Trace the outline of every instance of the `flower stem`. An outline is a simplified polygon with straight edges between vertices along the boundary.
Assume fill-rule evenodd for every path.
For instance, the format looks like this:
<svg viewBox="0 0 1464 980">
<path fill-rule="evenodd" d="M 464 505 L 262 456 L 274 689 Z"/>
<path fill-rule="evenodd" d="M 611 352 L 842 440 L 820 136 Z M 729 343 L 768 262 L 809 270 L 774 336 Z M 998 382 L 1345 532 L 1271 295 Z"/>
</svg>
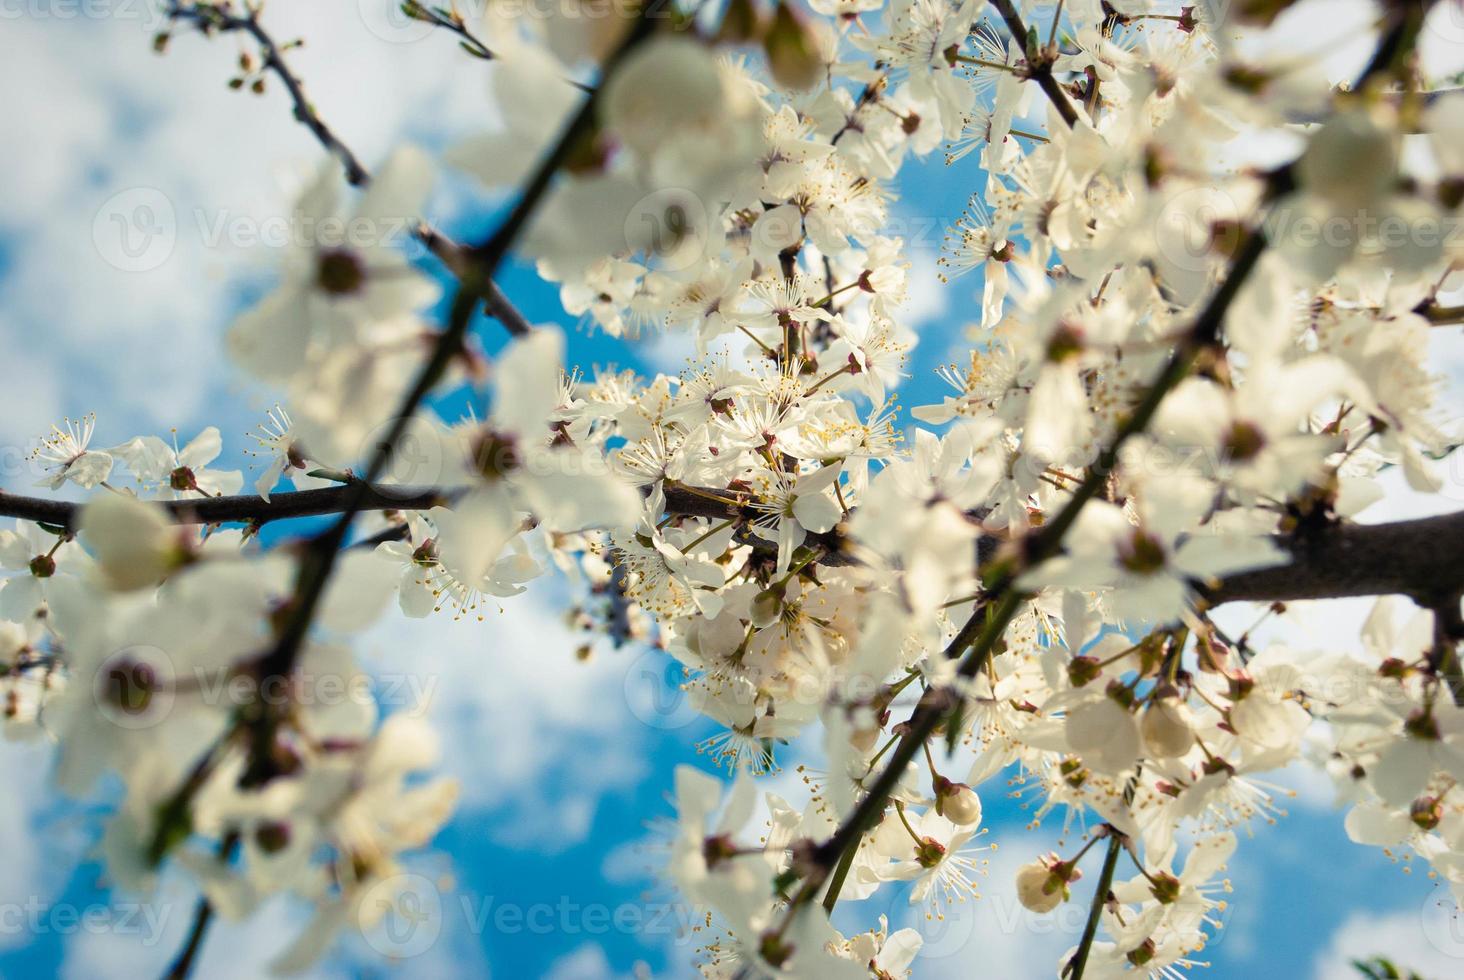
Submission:
<svg viewBox="0 0 1464 980">
<path fill-rule="evenodd" d="M 1122 836 L 1112 831 L 1108 848 L 1081 939 L 1077 948 L 1061 975 L 1069 980 L 1081 980 L 1096 933 L 1100 916 L 1111 888 L 1122 843 Z"/>
</svg>

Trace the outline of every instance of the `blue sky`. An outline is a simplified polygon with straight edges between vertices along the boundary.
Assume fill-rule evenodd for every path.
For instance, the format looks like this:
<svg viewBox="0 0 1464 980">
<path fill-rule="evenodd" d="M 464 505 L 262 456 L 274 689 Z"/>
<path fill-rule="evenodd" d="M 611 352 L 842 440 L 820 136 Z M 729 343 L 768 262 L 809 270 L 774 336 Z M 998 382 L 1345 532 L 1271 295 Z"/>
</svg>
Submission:
<svg viewBox="0 0 1464 980">
<path fill-rule="evenodd" d="M 181 37 L 164 59 L 151 55 L 145 8 L 120 0 L 75 17 L 39 3 L 22 19 L 6 14 L 0 129 L 14 135 L 0 161 L 0 381 L 6 393 L 0 427 L 0 488 L 25 492 L 32 478 L 19 455 L 54 419 L 96 410 L 100 445 L 176 426 L 184 440 L 208 423 L 224 429 L 227 465 L 248 467 L 242 435 L 261 418 L 270 396 L 245 384 L 222 362 L 220 334 L 244 303 L 270 283 L 270 250 L 208 246 L 200 230 L 217 218 L 243 222 L 281 213 L 320 155 L 276 91 L 258 99 L 226 90 L 234 44 Z M 407 940 L 376 936 L 414 976 L 555 977 L 684 976 L 698 937 L 678 934 L 688 916 L 646 871 L 657 860 L 651 820 L 671 814 L 666 798 L 675 764 L 709 767 L 691 746 L 713 729 L 679 710 L 659 653 L 601 648 L 583 665 L 559 616 L 567 586 L 547 579 L 483 623 L 386 619 L 362 640 L 364 661 L 386 681 L 411 672 L 434 692 L 433 718 L 445 737 L 443 769 L 465 783 L 459 814 L 411 868 L 436 903 L 436 926 Z M 1451 932 L 1433 884 L 1381 854 L 1347 842 L 1326 781 L 1288 772 L 1290 816 L 1245 838 L 1228 872 L 1235 890 L 1205 976 L 1345 977 L 1346 954 L 1389 952 L 1433 978 L 1464 973 L 1464 928 Z M 181 878 L 168 877 L 150 903 L 108 891 L 94 854 L 104 807 L 97 801 L 62 801 L 47 786 L 51 757 L 45 744 L 2 744 L 0 763 L 8 788 L 0 803 L 0 975 L 127 976 L 159 972 L 178 947 L 193 900 Z M 371 165 L 403 134 L 435 150 L 453 137 L 493 125 L 482 68 L 442 38 L 415 39 L 388 29 L 369 0 L 320 0 L 270 9 L 266 22 L 310 39 L 294 60 L 322 112 Z M 1030 916 L 1014 905 L 1012 869 L 1055 841 L 1056 823 L 1029 833 L 1021 805 L 998 783 L 983 790 L 994 853 L 985 897 L 937 924 L 916 923 L 902 893 L 841 906 L 835 918 L 845 927 L 871 924 L 879 912 L 929 931 L 928 955 L 916 965 L 917 978 L 1046 976 L 1082 926 L 1075 915 Z M 934 277 L 940 228 L 985 181 L 972 157 L 948 169 L 939 158 L 904 172 L 897 212 L 923 239 L 911 251 L 914 294 L 908 316 L 921 335 L 900 400 L 907 407 L 938 398 L 942 383 L 932 375 L 960 339 L 978 280 L 942 285 Z M 119 271 L 96 246 L 95 226 L 113 196 L 139 187 L 160 192 L 175 210 L 178 234 L 166 261 L 144 272 Z M 503 274 L 502 286 L 532 321 L 564 326 L 574 362 L 677 370 L 690 348 L 675 338 L 636 348 L 579 331 L 558 305 L 557 291 L 517 264 Z M 303 918 L 300 908 L 276 904 L 248 923 L 214 928 L 198 975 L 254 977 Z M 434 197 L 431 216 L 465 238 L 492 226 L 494 203 L 447 177 Z M 1367 605 L 1349 602 L 1291 631 L 1292 642 L 1316 646 L 1344 643 Z M 384 975 L 394 968 L 358 939 L 321 966 L 319 975 Z M 800 782 L 790 765 L 768 787 L 797 801 Z M 1409 499 L 1377 519 L 1450 505 Z M 501 346 L 502 330 L 485 322 L 480 333 L 489 351 Z M 1448 339 L 1439 350 L 1457 374 L 1461 351 Z M 783 754 L 785 764 L 817 755 L 796 744 Z M 382 699 L 399 705 L 402 693 L 382 683 Z"/>
</svg>

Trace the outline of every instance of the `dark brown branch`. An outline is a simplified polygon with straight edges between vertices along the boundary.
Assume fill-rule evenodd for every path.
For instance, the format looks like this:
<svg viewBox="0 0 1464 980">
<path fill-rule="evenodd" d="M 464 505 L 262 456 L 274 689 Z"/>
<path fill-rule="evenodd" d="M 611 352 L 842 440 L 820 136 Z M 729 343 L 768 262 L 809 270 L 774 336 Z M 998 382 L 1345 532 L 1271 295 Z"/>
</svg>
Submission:
<svg viewBox="0 0 1464 980">
<path fill-rule="evenodd" d="M 177 522 L 183 524 L 209 524 L 239 522 L 262 524 L 277 520 L 343 513 L 355 489 L 351 484 L 324 488 L 273 494 L 268 501 L 256 495 L 237 495 L 157 502 Z M 371 487 L 362 485 L 357 509 L 361 511 L 421 510 L 449 502 L 450 496 L 439 487 Z M 75 530 L 82 503 L 14 495 L 0 491 L 0 514 Z"/>
<path fill-rule="evenodd" d="M 423 221 L 415 232 L 418 238 L 449 270 L 457 279 L 462 280 L 470 267 L 471 259 L 464 247 Z M 494 318 L 513 336 L 521 337 L 530 333 L 533 327 L 490 278 L 482 290 L 485 312 Z"/>
<path fill-rule="evenodd" d="M 1215 587 L 1200 587 L 1201 594 L 1213 606 L 1236 601 L 1287 601 L 1395 594 L 1406 595 L 1431 608 L 1441 598 L 1464 588 L 1464 515 L 1463 511 L 1442 516 L 1373 525 L 1340 524 L 1299 536 L 1278 536 L 1274 542 L 1293 556 L 1291 564 L 1232 575 Z M 178 524 L 242 523 L 260 524 L 286 519 L 342 513 L 356 488 L 353 484 L 275 494 L 267 501 L 254 494 L 158 502 Z M 748 505 L 716 499 L 728 492 L 671 485 L 664 487 L 668 514 L 717 520 L 735 519 L 749 523 L 760 514 Z M 449 488 L 430 486 L 362 486 L 357 511 L 412 511 L 450 504 L 455 494 Z M 0 514 L 75 530 L 81 503 L 0 493 Z M 818 560 L 825 565 L 854 564 L 845 535 L 837 529 L 826 533 L 809 535 L 809 541 L 826 553 Z M 982 536 L 982 545 L 998 545 L 997 538 Z"/>
<path fill-rule="evenodd" d="M 1212 606 L 1235 601 L 1282 601 L 1396 594 L 1407 595 L 1428 608 L 1464 588 L 1464 511 L 1441 516 L 1376 525 L 1339 525 L 1301 537 L 1276 539 L 1293 557 L 1292 564 L 1231 575 L 1216 588 L 1201 590 Z"/>
<path fill-rule="evenodd" d="M 1464 600 L 1464 591 L 1441 596 L 1433 608 L 1435 624 L 1435 644 L 1429 655 L 1429 665 L 1435 676 L 1443 676 L 1455 705 L 1464 706 L 1464 665 L 1460 658 L 1460 648 L 1464 641 L 1464 613 L 1461 609 L 1461 604 Z"/>
<path fill-rule="evenodd" d="M 1435 303 L 1423 306 L 1419 311 L 1429 321 L 1432 326 L 1451 326 L 1464 324 L 1464 305 L 1442 306 Z"/>
<path fill-rule="evenodd" d="M 446 9 L 430 7 L 415 0 L 405 0 L 401 5 L 402 14 L 411 18 L 448 31 L 458 36 L 461 47 L 472 56 L 485 60 L 495 59 L 495 53 L 468 28 L 463 18 L 456 9 Z"/>
<path fill-rule="evenodd" d="M 214 916 L 214 908 L 206 895 L 200 897 L 197 903 L 187 939 L 165 975 L 166 980 L 185 980 L 190 974 Z M 220 843 L 217 859 L 223 864 L 228 864 L 238 847 L 239 835 L 231 831 Z"/>
<path fill-rule="evenodd" d="M 1069 128 L 1076 125 L 1080 117 L 1071 100 L 1053 75 L 1052 64 L 1054 53 L 1050 48 L 1035 51 L 1029 43 L 1029 34 L 1012 0 L 993 0 L 993 5 L 1001 15 L 1014 39 L 1023 47 L 1026 55 L 1028 77 L 1036 81 Z"/>
<path fill-rule="evenodd" d="M 1112 472 L 1122 444 L 1145 429 L 1167 393 L 1187 375 L 1202 351 L 1217 343 L 1227 311 L 1267 245 L 1259 229 L 1251 229 L 1237 249 L 1226 276 L 1186 335 L 1179 342 L 1165 367 L 1143 399 L 1122 422 L 1092 468 L 1055 517 L 1024 541 L 1010 558 L 998 557 L 984 572 L 989 588 L 944 652 L 946 660 L 960 659 L 956 677 L 969 679 L 983 670 L 1001 637 L 1026 600 L 1015 584 L 1019 573 L 1059 554 L 1065 533 Z M 920 747 L 944 725 L 953 744 L 959 728 L 959 710 L 963 701 L 958 689 L 930 688 L 912 714 L 882 770 L 859 803 L 830 837 L 816 847 L 805 866 L 781 875 L 778 884 L 786 890 L 801 875 L 802 883 L 791 899 L 775 936 L 781 936 L 800 909 L 812 901 L 847 848 L 856 847 L 863 834 L 882 817 L 891 794 Z M 1413 0 L 1406 15 L 1399 16 L 1359 80 L 1358 89 L 1381 71 L 1392 70 L 1416 35 Z M 1290 167 L 1271 172 L 1267 180 L 1267 201 L 1271 200 L 1292 181 Z M 1010 0 L 994 0 L 1012 30 L 1026 39 L 1022 25 Z M 1401 47 L 1394 35 L 1404 35 Z"/>
<path fill-rule="evenodd" d="M 261 661 L 257 672 L 262 682 L 291 675 L 342 547 L 346 544 L 352 523 L 390 459 L 409 422 L 451 362 L 460 353 L 475 305 L 487 295 L 495 274 L 550 187 L 555 176 L 593 126 L 598 92 L 591 93 L 532 175 L 516 205 L 491 238 L 470 250 L 446 324 L 429 358 L 394 416 L 393 424 L 378 444 L 362 479 L 347 486 L 347 498 L 339 519 L 325 532 L 312 539 L 300 563 L 296 591 L 275 646 Z M 254 723 L 249 765 L 241 781 L 244 786 L 259 786 L 276 775 L 274 742 L 281 719 L 280 712 L 266 709 Z M 602 74 L 609 75 L 631 49 L 649 36 L 655 24 L 648 6 L 642 9 L 622 42 L 603 64 Z"/>
<path fill-rule="evenodd" d="M 1108 901 L 1123 842 L 1122 837 L 1110 826 L 1108 832 L 1110 837 L 1103 864 L 1080 941 L 1072 957 L 1063 968 L 1061 976 L 1079 980 L 1083 977 L 1102 913 Z"/>
</svg>

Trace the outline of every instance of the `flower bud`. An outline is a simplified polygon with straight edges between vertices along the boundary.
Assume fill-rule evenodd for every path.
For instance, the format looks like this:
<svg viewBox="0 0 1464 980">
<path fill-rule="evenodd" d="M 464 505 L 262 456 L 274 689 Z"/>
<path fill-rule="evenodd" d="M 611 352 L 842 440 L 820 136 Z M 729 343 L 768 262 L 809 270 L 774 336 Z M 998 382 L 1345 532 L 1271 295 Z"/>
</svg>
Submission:
<svg viewBox="0 0 1464 980">
<path fill-rule="evenodd" d="M 1060 875 L 1055 874 L 1049 859 L 1040 859 L 1021 866 L 1016 875 L 1016 888 L 1019 901 L 1028 910 L 1039 913 L 1051 912 L 1068 897 L 1066 883 Z"/>
<path fill-rule="evenodd" d="M 1186 703 L 1176 696 L 1158 697 L 1144 710 L 1140 723 L 1143 742 L 1149 754 L 1154 758 L 1167 759 L 1180 758 L 1187 754 L 1195 744 L 1194 715 Z"/>
<path fill-rule="evenodd" d="M 80 514 L 79 531 L 93 553 L 102 576 L 111 588 L 121 591 L 133 590 L 155 585 L 187 560 L 176 531 L 159 507 L 122 494 L 106 493 L 87 503 Z"/>
<path fill-rule="evenodd" d="M 1334 115 L 1313 135 L 1297 166 L 1301 184 L 1308 191 L 1325 198 L 1336 207 L 1347 211 L 1377 207 L 1380 200 L 1391 191 L 1396 181 L 1399 149 L 1395 135 L 1386 127 L 1379 124 L 1367 110 L 1355 109 Z"/>
<path fill-rule="evenodd" d="M 796 90 L 808 89 L 818 82 L 824 73 L 825 65 L 816 40 L 808 24 L 801 20 L 786 3 L 779 3 L 771 23 L 764 37 L 764 47 L 772 75 L 780 84 Z"/>
<path fill-rule="evenodd" d="M 1438 797 L 1430 796 L 1424 796 L 1414 801 L 1410 807 L 1410 819 L 1418 827 L 1425 832 L 1434 830 L 1442 820 L 1444 812 L 1442 802 Z"/>
<path fill-rule="evenodd" d="M 759 593 L 753 600 L 751 604 L 751 623 L 757 628 L 762 629 L 771 625 L 779 619 L 783 606 L 783 598 L 780 591 L 770 589 Z"/>
<path fill-rule="evenodd" d="M 957 783 L 941 778 L 936 787 L 938 812 L 957 825 L 970 826 L 978 824 L 982 817 L 982 804 L 976 792 L 969 786 L 963 783 Z"/>
<path fill-rule="evenodd" d="M 725 98 L 722 79 L 713 53 L 704 45 L 686 36 L 663 36 L 647 42 L 626 57 L 624 64 L 608 78 L 599 106 L 601 123 L 641 157 L 652 157 L 659 147 L 674 137 L 709 127 L 724 110 Z"/>
</svg>

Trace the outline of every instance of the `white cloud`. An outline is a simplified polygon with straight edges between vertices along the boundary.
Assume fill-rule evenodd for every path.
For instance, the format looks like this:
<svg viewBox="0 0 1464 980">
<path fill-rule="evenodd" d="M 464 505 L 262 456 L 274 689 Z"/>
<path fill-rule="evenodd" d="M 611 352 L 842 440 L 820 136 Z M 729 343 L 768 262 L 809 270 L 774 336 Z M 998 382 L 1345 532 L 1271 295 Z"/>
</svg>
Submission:
<svg viewBox="0 0 1464 980">
<path fill-rule="evenodd" d="M 208 39 L 180 32 L 162 58 L 151 52 L 151 3 L 69 5 L 72 15 L 7 20 L 7 57 L 0 61 L 0 84 L 9 92 L 45 93 L 0 102 L 0 128 L 7 133 L 7 152 L 0 156 L 0 245 L 8 264 L 0 292 L 0 338 L 15 355 L 0 366 L 0 382 L 11 395 L 0 428 L 0 444 L 21 445 L 59 415 L 102 412 L 100 439 L 134 434 L 122 427 L 194 426 L 244 417 L 237 395 L 221 396 L 228 377 L 220 337 L 238 303 L 238 287 L 274 265 L 278 249 L 211 246 L 209 228 L 247 228 L 286 212 L 295 187 L 325 156 L 310 134 L 293 120 L 287 95 L 272 77 L 263 97 L 226 89 L 242 46 L 233 38 Z M 373 34 L 361 12 L 394 7 L 388 0 L 322 0 L 316 3 L 270 5 L 263 22 L 279 39 L 306 38 L 288 57 L 318 109 L 370 167 L 403 135 L 441 138 L 491 124 L 484 65 L 456 54 L 451 39 L 439 33 L 408 44 L 387 44 Z M 123 233 L 149 269 L 128 272 Z M 163 230 L 143 252 L 142 229 Z M 77 10 L 110 12 L 111 16 L 77 17 Z M 176 236 L 168 249 L 169 211 Z"/>
<path fill-rule="evenodd" d="M 952 291 L 961 287 L 942 282 L 939 277 L 938 253 L 929 248 L 916 248 L 910 250 L 911 266 L 907 273 L 908 295 L 904 305 L 899 308 L 901 322 L 917 331 L 945 317 L 951 305 Z M 979 286 L 980 280 L 973 278 L 968 283 Z M 971 310 L 977 310 L 978 306 L 972 305 Z"/>
<path fill-rule="evenodd" d="M 553 852 L 581 842 L 589 833 L 600 796 L 633 786 L 646 771 L 642 754 L 645 732 L 630 711 L 623 691 L 631 654 L 607 654 L 583 664 L 574 657 L 578 641 L 536 591 L 507 602 L 501 615 L 490 613 L 484 623 L 470 618 L 455 622 L 443 614 L 422 622 L 395 616 L 366 637 L 367 660 L 383 672 L 403 671 L 423 679 L 433 692 L 429 717 L 443 734 L 445 756 L 440 771 L 463 780 L 463 809 L 501 812 L 489 831 L 499 842 Z"/>
<path fill-rule="evenodd" d="M 618 977 L 626 976 L 613 970 L 603 948 L 598 943 L 587 943 L 554 961 L 545 975 L 545 980 L 613 980 Z M 645 975 L 643 971 L 638 970 L 638 975 Z"/>
<path fill-rule="evenodd" d="M 0 776 L 7 790 L 0 797 L 0 842 L 4 843 L 6 856 L 0 867 L 0 948 L 28 941 L 31 917 L 36 914 L 46 917 L 49 904 L 64 887 L 66 878 L 88 843 L 80 823 L 73 823 L 56 814 L 58 807 L 48 785 L 52 762 L 51 746 L 41 741 L 25 743 L 0 742 Z"/>
<path fill-rule="evenodd" d="M 1437 894 L 1431 894 L 1417 910 L 1406 909 L 1384 914 L 1358 913 L 1348 917 L 1334 933 L 1328 946 L 1316 960 L 1313 975 L 1317 980 L 1357 980 L 1359 974 L 1351 965 L 1351 960 L 1385 956 L 1407 975 L 1410 970 L 1426 978 L 1456 977 L 1464 973 L 1464 923 L 1445 890 L 1438 890 Z"/>
</svg>

